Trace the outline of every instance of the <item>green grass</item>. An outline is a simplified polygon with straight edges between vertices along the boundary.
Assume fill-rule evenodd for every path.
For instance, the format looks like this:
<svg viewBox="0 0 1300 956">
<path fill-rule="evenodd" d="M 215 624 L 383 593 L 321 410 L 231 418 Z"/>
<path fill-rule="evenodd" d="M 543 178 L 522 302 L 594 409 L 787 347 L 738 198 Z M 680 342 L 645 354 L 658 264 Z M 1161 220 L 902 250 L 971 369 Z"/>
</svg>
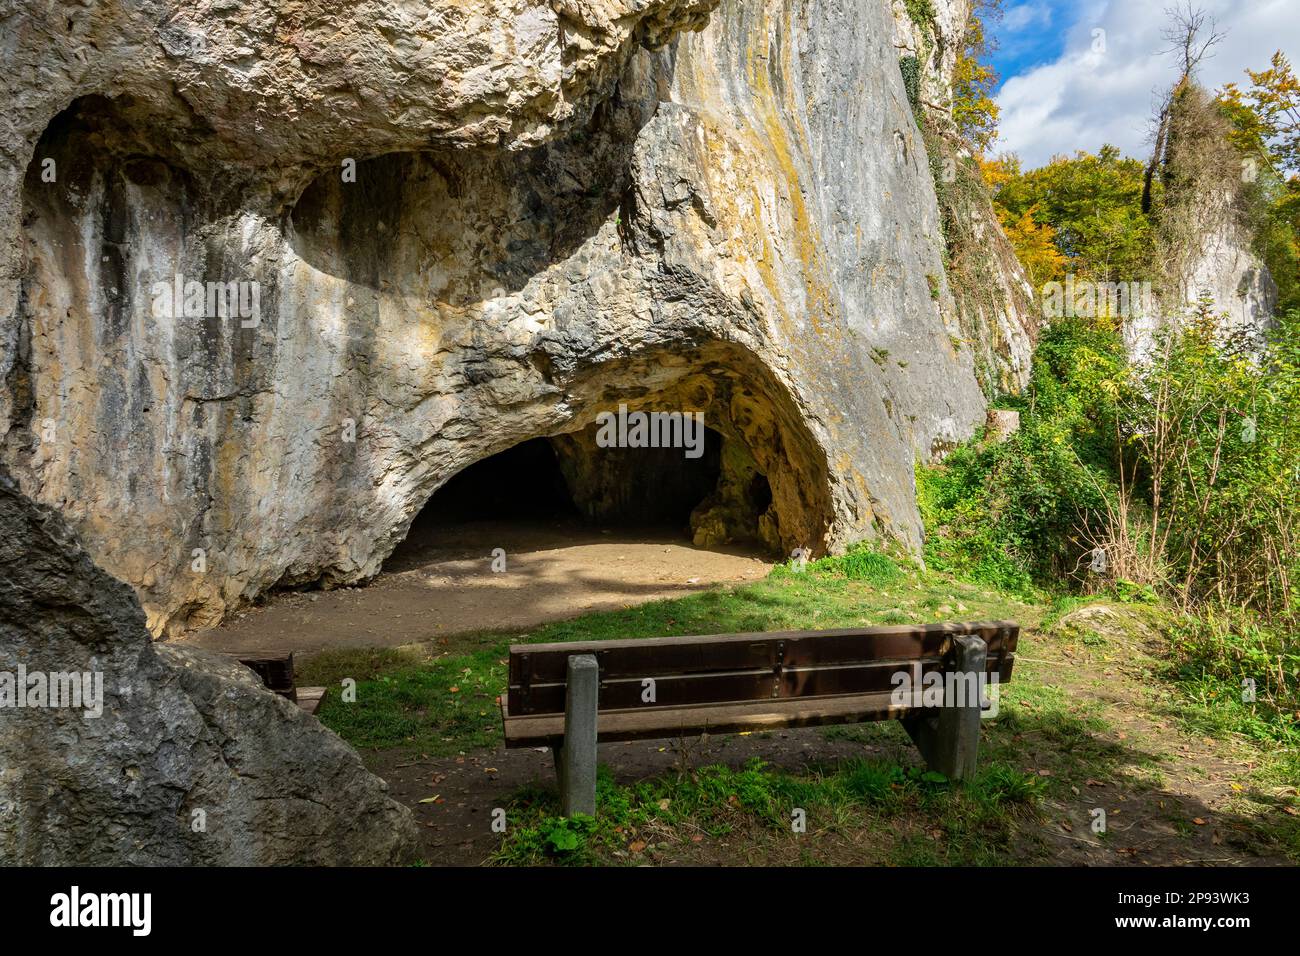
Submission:
<svg viewBox="0 0 1300 956">
<path fill-rule="evenodd" d="M 1001 688 L 999 716 L 983 723 L 980 775 L 958 787 L 916 766 L 915 752 L 901 725 L 893 721 L 822 728 L 824 739 L 862 745 L 869 753 L 794 771 L 751 762 L 739 767 L 716 765 L 619 786 L 602 773 L 596 817 L 564 821 L 549 780 L 524 789 L 507 805 L 509 828 L 495 859 L 500 863 L 757 862 L 795 864 L 991 865 L 1049 860 L 1042 834 L 1042 801 L 1073 806 L 1094 779 L 1117 781 L 1137 797 L 1163 789 L 1172 766 L 1149 741 L 1127 740 L 1103 716 L 1116 703 L 1078 683 L 1060 685 L 1061 653 L 1088 661 L 1101 686 L 1106 668 L 1122 664 L 1150 694 L 1123 704 L 1172 716 L 1194 733 L 1237 741 L 1248 748 L 1256 768 L 1240 779 L 1241 813 L 1300 859 L 1300 820 L 1288 813 L 1300 806 L 1293 789 L 1300 772 L 1289 711 L 1240 701 L 1239 675 L 1265 665 L 1278 650 L 1271 637 L 1251 633 L 1228 645 L 1204 630 L 1173 637 L 1169 653 L 1145 654 L 1135 642 L 1056 625 L 1065 614 L 1100 598 L 1059 597 L 1050 607 L 1029 604 L 947 574 L 922 572 L 904 560 L 858 548 L 843 556 L 812 562 L 804 570 L 780 565 L 764 581 L 541 626 L 523 633 L 479 632 L 406 648 L 327 652 L 304 663 L 298 680 L 337 688 L 346 677 L 358 682 L 355 704 L 331 692 L 319 716 L 357 748 L 412 750 L 435 757 L 499 747 L 500 719 L 495 699 L 504 689 L 509 644 L 957 620 L 1012 619 L 1024 627 L 1014 681 Z M 1170 634 L 1174 618 L 1166 609 L 1141 602 L 1120 606 L 1113 594 L 1106 599 L 1153 631 Z M 796 807 L 806 811 L 808 834 L 793 833 L 790 815 Z"/>
<path fill-rule="evenodd" d="M 308 659 L 299 667 L 298 682 L 331 689 L 318 714 L 321 721 L 358 749 L 403 747 L 436 757 L 500 744 L 500 719 L 496 699 L 506 688 L 506 664 L 509 644 L 858 626 L 950 620 L 1011 619 L 1027 624 L 1038 615 L 1033 607 L 942 575 L 928 575 L 886 556 L 859 548 L 844 556 L 811 562 L 803 572 L 781 565 L 764 581 L 545 625 L 523 633 L 485 632 L 453 638 L 457 645 L 441 653 L 431 645 L 398 649 L 329 651 Z M 356 680 L 356 702 L 344 702 L 338 692 L 344 679 Z"/>
<path fill-rule="evenodd" d="M 931 845 L 926 850 L 944 864 L 1005 864 L 1006 850 L 1021 820 L 1032 816 L 1043 785 L 1039 779 L 1000 763 L 990 763 L 973 779 L 958 788 L 937 773 L 884 760 L 857 758 L 797 775 L 774 769 L 755 757 L 739 768 L 715 765 L 618 786 L 602 767 L 598 780 L 597 815 L 566 819 L 560 817 L 554 792 L 534 787 L 522 789 L 507 806 L 508 831 L 494 862 L 519 865 L 546 863 L 582 865 L 652 861 L 661 853 L 692 842 L 718 841 L 735 835 L 746 839 L 797 840 L 804 834 L 848 833 L 875 828 L 923 828 Z M 908 841 L 897 848 L 886 838 L 878 844 L 886 862 L 912 862 L 918 848 Z M 795 850 L 804 865 L 823 862 L 809 845 Z M 804 831 L 796 832 L 795 820 L 801 812 Z"/>
<path fill-rule="evenodd" d="M 353 666 L 355 654 L 334 651 L 303 666 L 300 681 L 317 683 L 332 688 L 318 714 L 321 721 L 357 748 L 411 747 L 425 753 L 442 755 L 495 746 L 500 740 L 500 717 L 496 699 L 505 680 L 505 645 L 493 646 L 470 654 L 452 655 L 412 664 L 396 653 L 367 661 L 369 668 Z M 355 702 L 346 702 L 336 690 L 347 677 L 357 681 Z"/>
<path fill-rule="evenodd" d="M 815 563 L 814 570 L 826 575 L 837 575 L 851 581 L 859 581 L 882 586 L 900 581 L 904 576 L 904 571 L 899 562 L 887 555 L 873 550 L 860 544 L 841 556 L 827 558 Z"/>
<path fill-rule="evenodd" d="M 1183 617 L 1173 620 L 1169 629 L 1172 652 L 1162 674 L 1178 686 L 1193 707 L 1191 716 L 1200 723 L 1198 729 L 1208 729 L 1220 735 L 1237 734 L 1263 744 L 1276 745 L 1293 749 L 1300 747 L 1300 646 L 1287 629 L 1266 627 L 1240 613 L 1226 616 Z M 1244 681 L 1253 682 L 1253 700 L 1249 699 Z"/>
<path fill-rule="evenodd" d="M 1241 799 L 1274 811 L 1259 816 L 1260 825 L 1295 858 L 1300 858 L 1300 795 L 1295 791 L 1300 779 L 1300 665 L 1294 638 L 1286 630 L 1265 627 L 1241 614 L 1228 616 L 1182 617 L 1169 626 L 1171 653 L 1156 670 L 1175 692 L 1164 700 L 1164 710 L 1188 731 L 1203 736 L 1245 743 L 1253 753 L 1256 765 L 1243 786 Z M 1246 677 L 1254 680 L 1254 700 L 1249 699 L 1242 682 Z"/>
</svg>

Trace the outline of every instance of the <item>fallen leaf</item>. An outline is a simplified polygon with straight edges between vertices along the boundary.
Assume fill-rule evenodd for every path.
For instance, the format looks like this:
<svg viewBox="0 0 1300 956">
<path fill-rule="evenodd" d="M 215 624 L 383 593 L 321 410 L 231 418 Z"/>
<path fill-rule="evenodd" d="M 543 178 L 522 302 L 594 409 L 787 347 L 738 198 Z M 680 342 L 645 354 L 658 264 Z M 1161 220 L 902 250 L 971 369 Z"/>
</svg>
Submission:
<svg viewBox="0 0 1300 956">
<path fill-rule="evenodd" d="M 1193 823 L 1199 826 L 1203 826 L 1206 825 L 1208 821 L 1199 817 L 1193 818 Z"/>
<path fill-rule="evenodd" d="M 418 801 L 421 804 L 427 804 L 436 802 L 440 797 L 440 795 L 435 795 L 430 797 L 422 799 Z"/>
<path fill-rule="evenodd" d="M 629 845 L 629 850 L 634 853 L 641 853 L 645 849 L 647 844 L 643 840 L 638 840 Z"/>
</svg>

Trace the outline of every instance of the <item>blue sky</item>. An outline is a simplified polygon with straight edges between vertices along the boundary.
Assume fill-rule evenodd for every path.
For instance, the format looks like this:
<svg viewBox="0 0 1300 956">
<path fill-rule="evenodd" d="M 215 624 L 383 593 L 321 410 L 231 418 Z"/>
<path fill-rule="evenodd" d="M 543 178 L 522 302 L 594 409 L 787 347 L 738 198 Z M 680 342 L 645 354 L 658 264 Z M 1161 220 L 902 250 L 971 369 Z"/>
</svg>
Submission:
<svg viewBox="0 0 1300 956">
<path fill-rule="evenodd" d="M 991 25 L 999 47 L 992 59 L 1003 79 L 996 97 L 1001 108 L 999 139 L 993 150 L 1018 153 L 1027 169 L 1043 165 L 1055 154 L 1070 154 L 1079 149 L 1094 151 L 1109 141 L 1130 156 L 1145 158 L 1149 150 L 1150 119 L 1159 96 L 1175 79 L 1175 59 L 1160 53 L 1167 45 L 1160 33 L 1168 21 L 1164 10 L 1187 0 L 1004 0 L 1002 21 Z M 1245 81 L 1244 68 L 1264 69 L 1273 51 L 1280 48 L 1300 68 L 1300 0 L 1195 0 L 1228 35 L 1202 67 L 1200 80 L 1213 89 L 1229 81 Z"/>
<path fill-rule="evenodd" d="M 993 32 L 998 41 L 998 48 L 992 56 L 993 65 L 1003 78 L 1025 72 L 1030 68 L 1055 61 L 1064 50 L 1065 34 L 1063 27 L 1073 21 L 1077 9 L 1081 4 L 1076 0 L 1042 0 L 1038 2 L 1020 2 L 1005 0 L 1003 20 L 993 25 Z"/>
</svg>

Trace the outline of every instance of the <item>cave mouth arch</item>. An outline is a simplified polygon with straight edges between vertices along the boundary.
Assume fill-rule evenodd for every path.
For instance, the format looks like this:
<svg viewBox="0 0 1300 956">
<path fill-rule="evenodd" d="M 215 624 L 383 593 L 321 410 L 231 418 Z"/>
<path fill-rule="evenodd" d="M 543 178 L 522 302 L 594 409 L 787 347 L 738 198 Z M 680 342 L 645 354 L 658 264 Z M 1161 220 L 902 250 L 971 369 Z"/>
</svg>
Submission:
<svg viewBox="0 0 1300 956">
<path fill-rule="evenodd" d="M 528 439 L 473 463 L 451 477 L 425 503 L 385 565 L 387 571 L 406 570 L 458 550 L 481 555 L 496 546 L 558 546 L 612 533 L 629 539 L 689 542 L 706 549 L 773 550 L 764 543 L 760 522 L 774 500 L 767 480 L 745 451 L 717 431 L 703 425 L 698 454 L 686 455 L 683 448 L 601 447 L 594 425 L 580 432 Z"/>
<path fill-rule="evenodd" d="M 500 468 L 513 490 L 530 467 L 537 472 L 532 481 L 542 492 L 531 500 L 538 508 L 523 522 L 496 521 L 497 531 L 521 531 L 551 523 L 546 540 L 518 550 L 552 550 L 604 540 L 636 541 L 628 532 L 651 531 L 638 540 L 674 542 L 695 552 L 729 553 L 768 561 L 781 559 L 801 548 L 814 555 L 825 553 L 832 510 L 828 462 L 786 385 L 751 352 L 735 342 L 713 339 L 669 349 L 653 349 L 598 365 L 564 381 L 567 411 L 562 422 L 515 422 L 507 415 L 493 416 L 476 438 L 487 438 L 467 457 L 465 443 L 432 445 L 412 460 L 421 475 L 408 498 L 411 510 L 393 526 L 383 572 L 409 571 L 445 560 L 480 560 L 499 546 L 509 552 L 500 535 L 486 546 L 482 508 L 476 516 L 455 503 L 462 487 Z M 703 427 L 705 453 L 693 469 L 679 446 L 655 449 L 630 441 L 611 444 L 600 432 L 608 415 L 693 415 Z M 511 470 L 509 463 L 529 454 L 531 465 Z M 443 471 L 449 454 L 461 459 L 453 471 Z M 690 474 L 705 476 L 692 484 Z"/>
</svg>

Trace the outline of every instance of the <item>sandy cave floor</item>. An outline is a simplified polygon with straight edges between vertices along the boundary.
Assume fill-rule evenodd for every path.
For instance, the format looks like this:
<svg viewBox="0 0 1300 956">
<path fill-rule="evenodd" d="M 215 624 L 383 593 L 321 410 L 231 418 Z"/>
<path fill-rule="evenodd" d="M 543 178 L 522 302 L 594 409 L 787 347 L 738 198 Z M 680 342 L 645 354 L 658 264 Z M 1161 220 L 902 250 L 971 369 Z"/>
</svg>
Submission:
<svg viewBox="0 0 1300 956">
<path fill-rule="evenodd" d="M 771 559 L 752 549 L 730 548 L 718 551 L 694 548 L 685 536 L 663 529 L 600 529 L 568 519 L 525 522 L 471 522 L 450 526 L 403 543 L 369 585 L 324 591 L 285 591 L 274 593 L 219 628 L 196 632 L 181 639 L 183 643 L 231 653 L 292 651 L 306 656 L 327 649 L 404 645 L 473 631 L 522 629 L 550 621 L 703 591 L 719 584 L 748 582 L 765 576 L 772 567 Z M 498 547 L 506 552 L 506 572 L 492 572 L 492 551 Z"/>
</svg>

